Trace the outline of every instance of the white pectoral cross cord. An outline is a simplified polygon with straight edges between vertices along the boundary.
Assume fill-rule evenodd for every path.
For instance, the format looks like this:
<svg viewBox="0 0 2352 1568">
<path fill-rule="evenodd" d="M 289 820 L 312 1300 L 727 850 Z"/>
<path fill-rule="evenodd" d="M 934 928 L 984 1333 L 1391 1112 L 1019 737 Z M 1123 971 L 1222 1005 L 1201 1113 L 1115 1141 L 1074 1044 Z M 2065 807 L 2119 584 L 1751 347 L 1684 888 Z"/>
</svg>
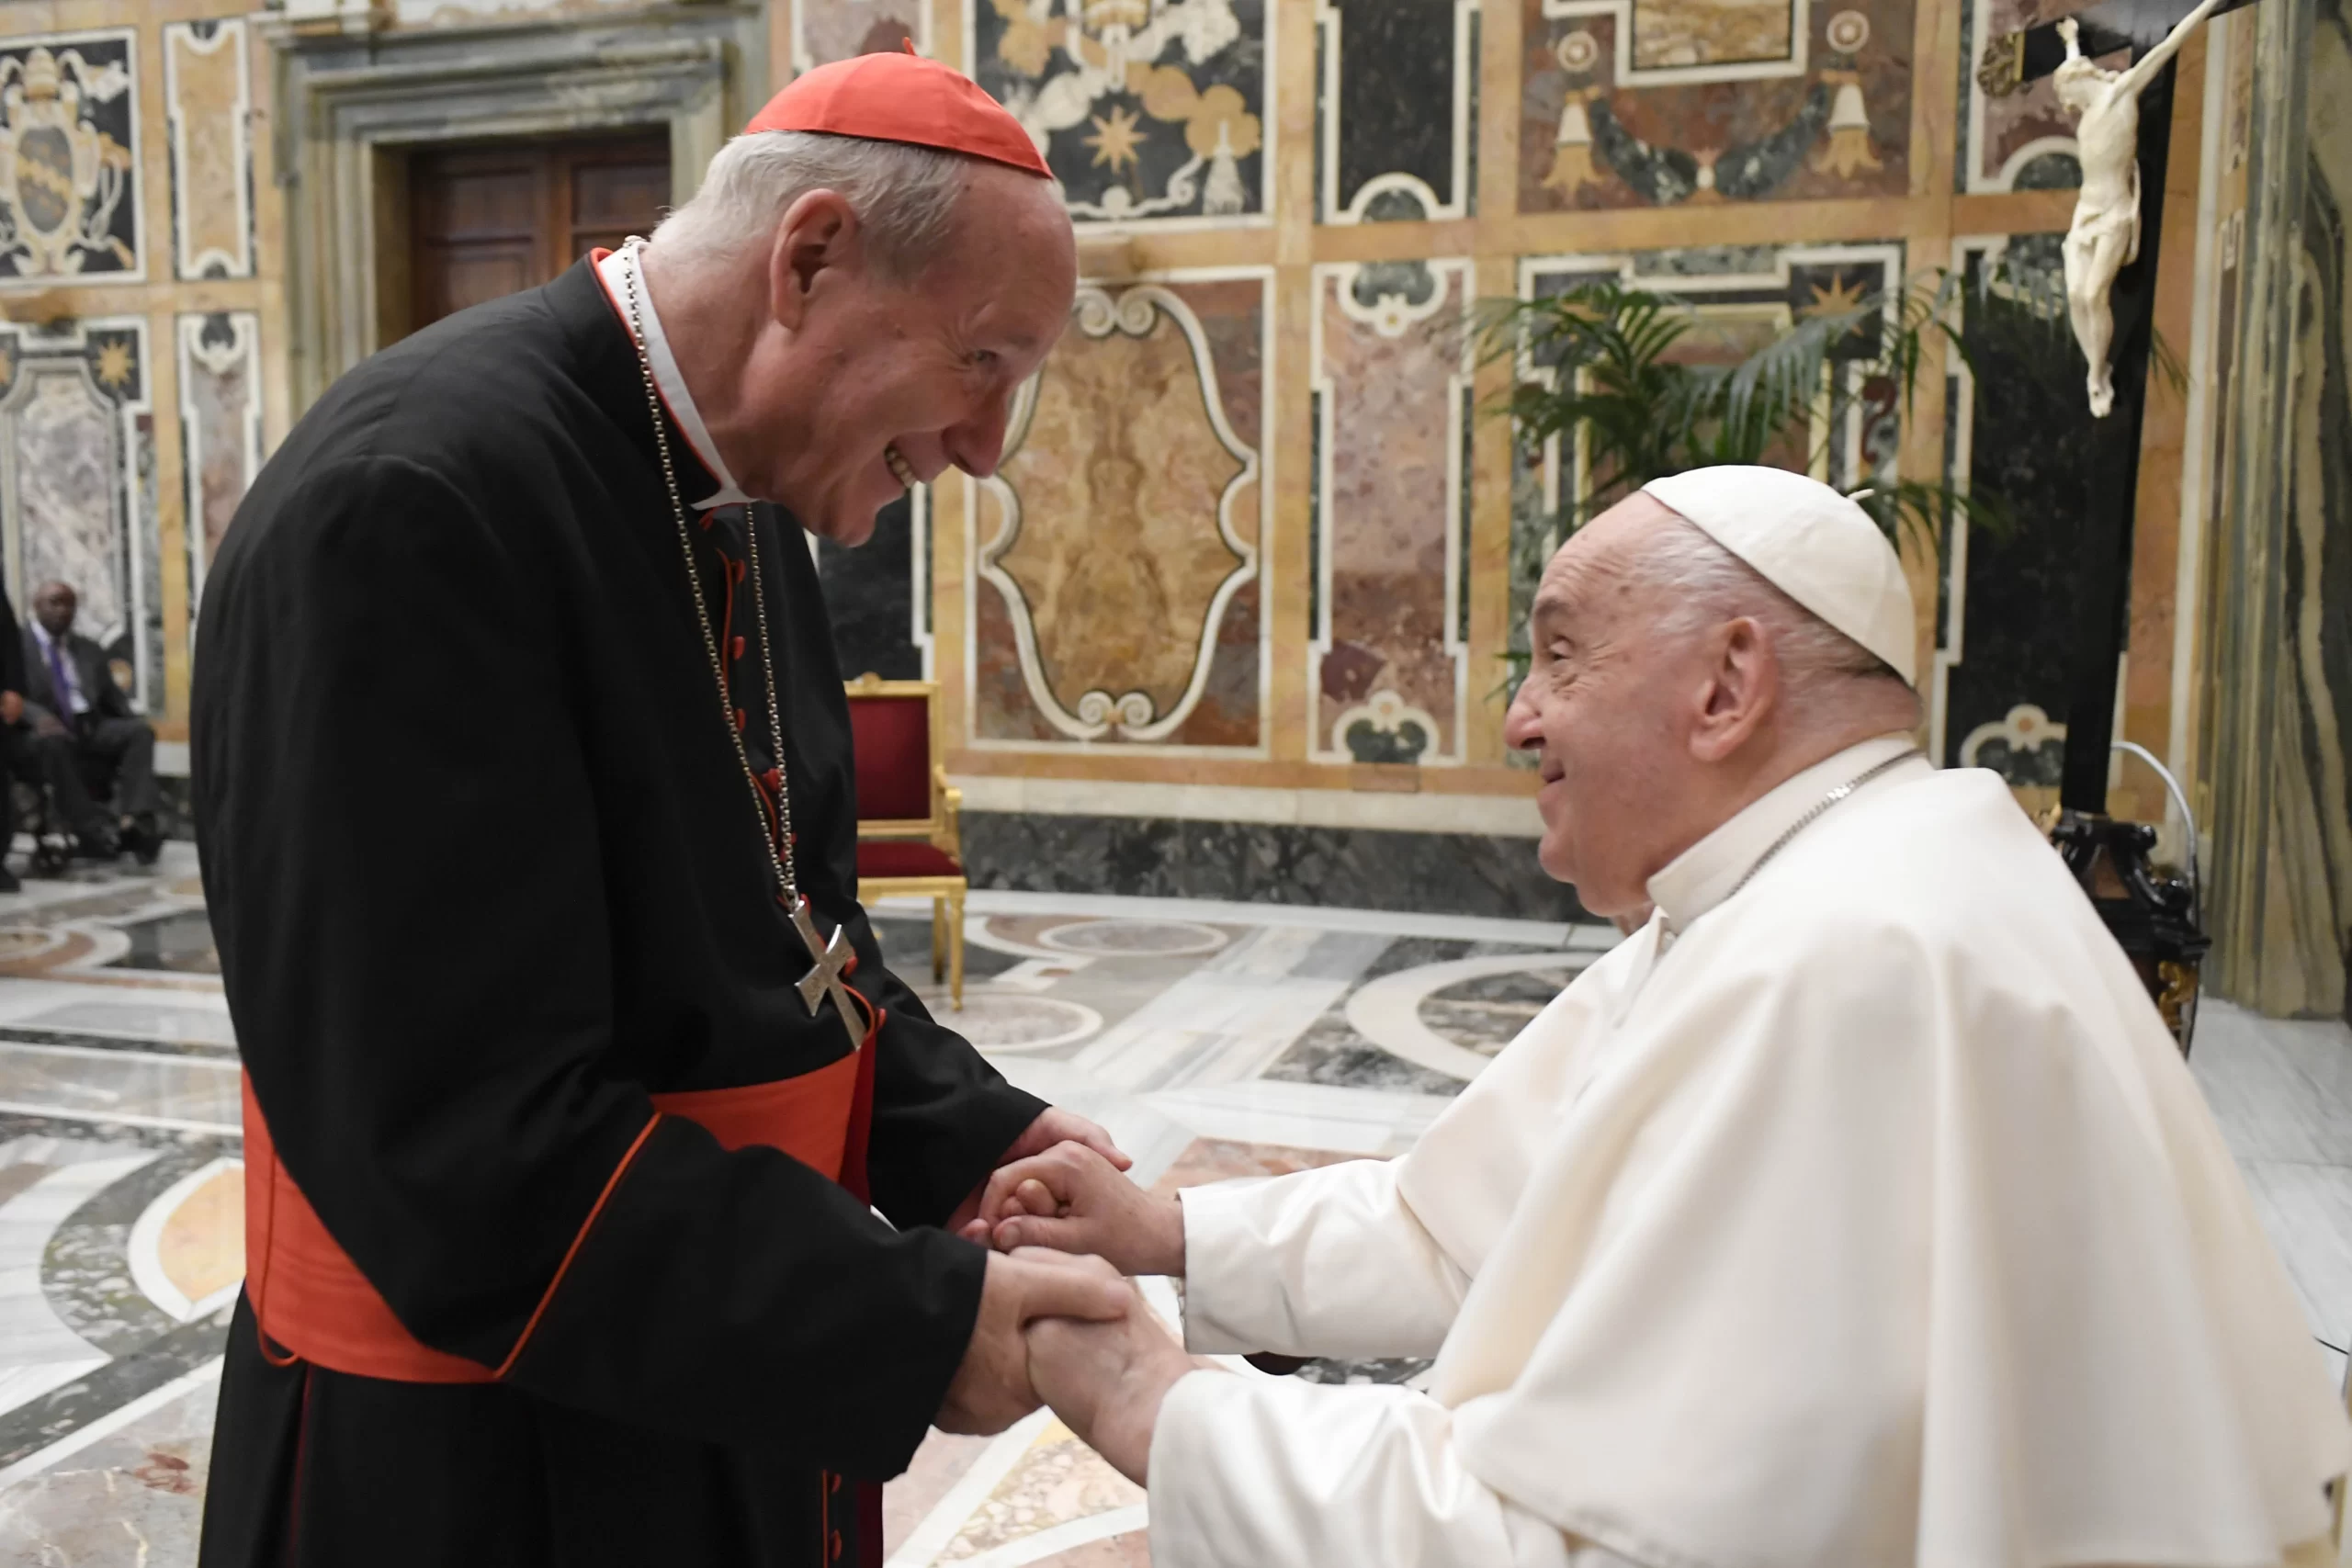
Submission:
<svg viewBox="0 0 2352 1568">
<path fill-rule="evenodd" d="M 792 923 L 813 961 L 813 966 L 797 984 L 811 1017 L 817 1016 L 826 997 L 830 994 L 849 1036 L 853 1052 L 862 1048 L 865 1041 L 857 1024 L 861 1015 L 842 977 L 854 963 L 854 953 L 841 927 L 836 926 L 829 940 L 820 934 L 805 897 L 795 899 L 791 912 Z"/>
</svg>

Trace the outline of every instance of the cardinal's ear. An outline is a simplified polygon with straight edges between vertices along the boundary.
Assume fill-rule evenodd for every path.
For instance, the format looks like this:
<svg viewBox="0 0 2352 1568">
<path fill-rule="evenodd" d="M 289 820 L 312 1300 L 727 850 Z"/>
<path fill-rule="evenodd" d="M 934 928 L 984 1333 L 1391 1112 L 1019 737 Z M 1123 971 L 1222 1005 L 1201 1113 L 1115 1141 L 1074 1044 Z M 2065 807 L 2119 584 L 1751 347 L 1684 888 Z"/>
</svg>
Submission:
<svg viewBox="0 0 2352 1568">
<path fill-rule="evenodd" d="M 834 190 L 821 189 L 808 192 L 793 203 L 776 227 L 770 255 L 771 315 L 788 331 L 803 326 L 809 301 L 825 272 L 854 265 L 859 255 L 861 234 L 856 213 L 846 199 Z"/>
</svg>

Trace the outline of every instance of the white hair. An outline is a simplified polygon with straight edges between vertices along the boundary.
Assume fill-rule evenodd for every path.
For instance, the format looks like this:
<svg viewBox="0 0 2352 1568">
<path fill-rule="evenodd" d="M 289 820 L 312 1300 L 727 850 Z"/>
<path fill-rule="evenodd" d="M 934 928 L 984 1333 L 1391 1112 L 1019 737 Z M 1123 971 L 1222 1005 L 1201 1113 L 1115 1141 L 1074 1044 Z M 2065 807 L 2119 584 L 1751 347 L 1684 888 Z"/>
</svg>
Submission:
<svg viewBox="0 0 2352 1568">
<path fill-rule="evenodd" d="M 1647 530 L 1626 568 L 1630 578 L 1657 591 L 1657 602 L 1666 606 L 1653 625 L 1669 638 L 1691 636 L 1743 616 L 1756 620 L 1767 633 L 1792 711 L 1809 717 L 1862 682 L 1882 692 L 1885 682 L 1910 694 L 1901 676 L 1883 660 L 1806 609 L 1686 518 L 1669 514 Z"/>
<path fill-rule="evenodd" d="M 776 226 L 794 202 L 813 190 L 827 189 L 842 196 L 858 218 L 866 254 L 885 276 L 900 283 L 918 278 L 944 248 L 970 172 L 969 160 L 958 154 L 904 143 L 801 131 L 763 131 L 736 136 L 714 157 L 695 195 L 660 223 L 653 237 L 662 246 L 695 255 L 725 258 L 770 244 Z"/>
</svg>

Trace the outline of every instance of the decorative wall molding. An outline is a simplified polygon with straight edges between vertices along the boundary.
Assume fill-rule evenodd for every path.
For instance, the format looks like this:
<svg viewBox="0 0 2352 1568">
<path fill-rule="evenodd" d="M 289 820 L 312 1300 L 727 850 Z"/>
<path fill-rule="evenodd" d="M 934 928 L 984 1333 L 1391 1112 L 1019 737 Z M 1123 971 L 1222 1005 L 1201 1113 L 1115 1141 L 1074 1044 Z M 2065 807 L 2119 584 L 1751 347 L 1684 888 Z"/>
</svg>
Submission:
<svg viewBox="0 0 2352 1568">
<path fill-rule="evenodd" d="M 1664 5 L 1656 0 L 1543 0 L 1542 16 L 1552 20 L 1606 17 L 1613 19 L 1614 82 L 1627 87 L 1676 85 L 1803 76 L 1806 73 L 1813 0 L 1786 0 L 1783 6 L 1741 6 L 1737 12 L 1752 13 L 1765 34 L 1742 47 L 1723 50 L 1724 59 L 1697 58 L 1710 52 L 1709 40 L 1694 40 L 1672 20 L 1696 13 L 1730 12 L 1730 8 Z"/>
<path fill-rule="evenodd" d="M 1317 220 L 1328 223 L 1459 219 L 1474 209 L 1473 178 L 1480 0 L 1430 0 L 1419 6 L 1398 6 L 1381 0 L 1317 0 L 1319 81 Z M 1378 101 L 1379 116 L 1349 112 Z M 1365 37 L 1351 40 L 1350 17 Z"/>
<path fill-rule="evenodd" d="M 137 39 L 132 28 L 0 38 L 0 288 L 53 287 L 68 277 L 77 285 L 141 282 L 146 277 L 142 220 Z"/>
<path fill-rule="evenodd" d="M 0 322 L 0 535 L 4 535 L 7 590 L 14 604 L 27 604 L 30 590 L 54 579 L 73 585 L 81 598 L 80 629 L 133 669 L 133 699 L 152 712 L 163 705 L 162 615 L 147 322 L 141 316 L 67 321 L 50 330 Z"/>
<path fill-rule="evenodd" d="M 289 359 L 297 415 L 339 374 L 378 345 L 378 157 L 436 142 L 644 126 L 667 127 L 676 200 L 690 197 L 709 161 L 743 117 L 745 97 L 763 96 L 764 40 L 757 16 L 733 7 L 707 6 L 650 11 L 612 20 L 592 15 L 548 17 L 530 26 L 387 33 L 363 39 L 277 31 L 278 166 L 293 174 L 300 198 L 288 202 Z"/>
<path fill-rule="evenodd" d="M 967 72 L 1021 120 L 1053 168 L 1072 219 L 1080 223 L 1176 229 L 1269 223 L 1274 120 L 1268 111 L 1275 73 L 1275 0 L 1097 0 L 1086 5 L 1039 6 L 1019 0 L 963 0 Z"/>
<path fill-rule="evenodd" d="M 1271 503 L 1258 446 L 1244 440 L 1229 422 L 1216 365 L 1201 320 L 1181 294 L 1157 282 L 1125 287 L 1114 296 L 1101 286 L 1081 286 L 1075 301 L 1072 332 L 1080 341 L 1152 340 L 1167 326 L 1179 333 L 1196 386 L 1202 426 L 1230 462 L 1216 490 L 1214 536 L 1231 561 L 1199 612 L 1182 691 L 1171 697 L 1136 687 L 1115 695 L 1105 684 L 1075 691 L 1046 670 L 1069 658 L 1068 647 L 1046 648 L 1038 626 L 1035 580 L 1024 587 L 1022 567 L 1009 561 L 1027 527 L 1023 496 L 1007 475 L 1029 437 L 1054 362 L 1023 387 L 1008 434 L 1004 462 L 996 474 L 967 488 L 990 494 L 999 508 L 999 526 L 975 555 L 977 575 L 999 594 L 1012 622 L 1021 676 L 1034 707 L 1059 735 L 1072 740 L 1164 741 L 1177 731 L 1203 698 L 1226 613 L 1240 589 L 1259 577 L 1260 545 Z M 1128 505 L 1141 526 L 1181 525 L 1181 519 L 1148 515 L 1155 497 L 1141 491 L 1145 465 L 1123 450 L 1133 434 L 1102 429 L 1089 460 L 1091 486 L 1100 469 L 1105 506 Z M 1114 525 L 1108 510 L 1074 520 L 1089 531 Z M 1151 628 L 1130 626 L 1124 634 L 1148 637 Z M 1126 547 L 1143 554 L 1149 542 L 1139 539 Z M 1086 548 L 1105 548 L 1098 531 Z M 1033 569 L 1058 572 L 1062 561 Z M 1088 411 L 1115 419 L 1118 410 Z"/>
<path fill-rule="evenodd" d="M 185 493 L 191 637 L 203 584 L 224 532 L 262 463 L 264 412 L 258 314 L 251 311 L 179 314 L 175 332 Z"/>
<path fill-rule="evenodd" d="M 170 155 L 175 276 L 183 279 L 253 277 L 254 271 L 254 231 L 250 130 L 252 104 L 246 25 L 242 17 L 165 24 L 162 30 L 165 110 Z"/>
<path fill-rule="evenodd" d="M 1466 257 L 1423 262 L 1328 265 L 1315 268 L 1316 306 L 1311 333 L 1317 461 L 1315 475 L 1314 583 L 1307 658 L 1312 761 L 1458 765 L 1464 758 L 1468 687 L 1466 567 L 1470 434 L 1473 428 L 1475 264 Z"/>
</svg>

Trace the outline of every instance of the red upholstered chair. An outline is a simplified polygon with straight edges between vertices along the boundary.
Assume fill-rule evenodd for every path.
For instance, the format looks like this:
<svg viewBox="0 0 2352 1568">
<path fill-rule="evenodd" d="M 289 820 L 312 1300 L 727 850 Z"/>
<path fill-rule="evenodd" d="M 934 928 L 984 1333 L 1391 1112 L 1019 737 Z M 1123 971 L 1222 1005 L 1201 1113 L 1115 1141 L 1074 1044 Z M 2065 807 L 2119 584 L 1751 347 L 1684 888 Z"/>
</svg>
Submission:
<svg viewBox="0 0 2352 1568">
<path fill-rule="evenodd" d="M 853 728 L 859 818 L 857 853 L 858 896 L 863 904 L 886 897 L 928 897 L 933 903 L 933 959 L 934 982 L 945 969 L 955 1009 L 962 1009 L 964 958 L 963 919 L 967 882 L 960 858 L 960 790 L 948 786 L 941 755 L 936 682 L 884 681 L 870 672 L 844 684 Z"/>
</svg>

